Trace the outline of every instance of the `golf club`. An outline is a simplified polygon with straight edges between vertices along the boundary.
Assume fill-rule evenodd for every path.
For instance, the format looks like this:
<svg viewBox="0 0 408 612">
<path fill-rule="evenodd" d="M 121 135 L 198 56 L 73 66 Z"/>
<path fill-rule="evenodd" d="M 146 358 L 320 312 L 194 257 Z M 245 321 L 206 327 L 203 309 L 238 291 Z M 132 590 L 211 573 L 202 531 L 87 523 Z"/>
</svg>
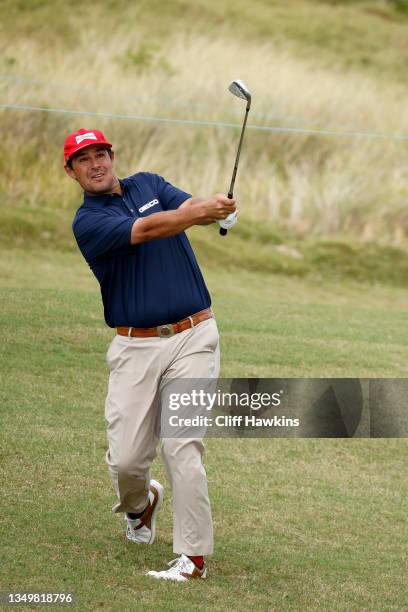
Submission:
<svg viewBox="0 0 408 612">
<path fill-rule="evenodd" d="M 231 182 L 228 194 L 228 198 L 232 198 L 234 186 L 240 155 L 247 119 L 251 104 L 251 94 L 245 84 L 240 80 L 234 80 L 229 86 L 229 91 L 234 95 L 247 101 L 247 104 L 238 149 L 236 158 Z M 228 230 L 222 227 L 220 229 L 220 235 L 225 236 Z M 227 221 L 230 216 L 225 220 Z M 232 213 L 233 216 L 236 213 Z"/>
</svg>

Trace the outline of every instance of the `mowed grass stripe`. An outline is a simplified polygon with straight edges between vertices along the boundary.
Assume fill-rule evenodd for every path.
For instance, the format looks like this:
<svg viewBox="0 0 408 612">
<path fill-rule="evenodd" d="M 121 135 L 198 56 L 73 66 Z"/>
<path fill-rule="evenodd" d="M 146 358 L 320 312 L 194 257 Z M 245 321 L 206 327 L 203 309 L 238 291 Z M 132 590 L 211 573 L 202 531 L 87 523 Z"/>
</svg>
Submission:
<svg viewBox="0 0 408 612">
<path fill-rule="evenodd" d="M 224 376 L 257 375 L 257 367 L 261 367 L 262 376 L 277 377 L 282 376 L 403 377 L 406 373 L 408 350 L 403 334 L 406 316 L 403 308 L 390 310 L 373 302 L 371 308 L 359 306 L 359 294 L 350 297 L 348 304 L 298 304 L 278 302 L 274 302 L 274 294 L 249 300 L 243 295 L 231 293 L 226 294 L 220 289 L 214 292 L 214 306 L 219 327 L 222 333 L 223 367 Z M 70 376 L 70 369 L 80 366 L 85 370 L 98 371 L 113 333 L 104 324 L 99 294 L 69 290 L 3 289 L 1 298 L 4 305 L 0 319 L 6 331 L 9 321 L 13 321 L 12 329 L 4 334 L 5 340 L 1 350 L 4 356 L 3 372 L 25 364 L 28 372 L 63 377 Z M 235 274 L 236 282 L 240 282 L 239 274 Z"/>
</svg>

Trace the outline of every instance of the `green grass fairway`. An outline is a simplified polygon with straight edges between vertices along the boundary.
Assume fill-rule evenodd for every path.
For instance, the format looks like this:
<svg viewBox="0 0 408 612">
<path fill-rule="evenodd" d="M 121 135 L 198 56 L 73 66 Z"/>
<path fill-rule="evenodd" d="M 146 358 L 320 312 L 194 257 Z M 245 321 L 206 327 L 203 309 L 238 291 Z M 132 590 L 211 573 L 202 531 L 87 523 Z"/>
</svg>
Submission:
<svg viewBox="0 0 408 612">
<path fill-rule="evenodd" d="M 114 498 L 104 459 L 106 446 L 103 407 L 107 378 L 105 351 L 113 332 L 104 326 L 98 288 L 79 254 L 16 250 L 0 253 L 1 385 L 1 450 L 2 490 L 0 590 L 75 591 L 78 610 L 330 610 L 405 610 L 408 597 L 405 562 L 408 539 L 406 527 L 406 484 L 407 446 L 404 440 L 316 440 L 312 439 L 208 440 L 206 460 L 216 531 L 216 553 L 210 561 L 210 577 L 207 583 L 164 584 L 143 577 L 147 569 L 159 569 L 172 558 L 171 497 L 160 460 L 155 463 L 154 475 L 166 483 L 166 497 L 155 546 L 142 548 L 125 541 L 123 519 L 110 513 Z M 241 272 L 225 272 L 212 267 L 205 271 L 222 336 L 224 376 L 331 376 L 404 377 L 408 355 L 404 330 L 408 292 L 402 289 L 349 282 L 338 283 Z"/>
<path fill-rule="evenodd" d="M 407 372 L 408 348 L 403 330 L 406 324 L 406 311 L 408 304 L 408 291 L 402 288 L 353 282 L 345 279 L 335 282 L 309 276 L 301 279 L 236 270 L 224 271 L 213 265 L 205 270 L 205 277 L 213 298 L 213 304 L 221 334 L 223 355 L 222 375 L 226 377 L 248 376 L 279 377 L 405 377 Z M 18 249 L 0 253 L 0 285 L 3 289 L 2 321 L 6 324 L 10 320 L 14 321 L 12 334 L 6 334 L 7 348 L 3 345 L 8 365 L 11 359 L 23 360 L 43 372 L 45 363 L 57 369 L 66 377 L 68 365 L 74 367 L 72 378 L 76 379 L 79 355 L 83 367 L 104 377 L 104 352 L 112 336 L 112 331 L 104 325 L 99 286 L 80 255 L 55 251 L 26 251 Z M 38 342 L 45 343 L 40 355 L 37 350 Z"/>
</svg>

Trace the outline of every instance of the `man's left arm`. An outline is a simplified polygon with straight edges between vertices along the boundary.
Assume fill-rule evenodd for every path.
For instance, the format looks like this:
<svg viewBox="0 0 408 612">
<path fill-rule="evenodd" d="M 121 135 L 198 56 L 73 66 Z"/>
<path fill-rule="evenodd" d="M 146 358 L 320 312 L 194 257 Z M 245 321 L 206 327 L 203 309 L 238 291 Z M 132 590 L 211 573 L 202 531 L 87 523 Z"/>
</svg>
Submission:
<svg viewBox="0 0 408 612">
<path fill-rule="evenodd" d="M 194 206 L 195 204 L 199 204 L 205 201 L 206 201 L 206 199 L 202 197 L 191 197 L 183 202 L 179 207 L 180 209 L 182 208 L 186 208 L 190 206 Z M 211 220 L 202 220 L 204 221 L 196 222 L 196 225 L 209 225 L 215 222 Z"/>
</svg>

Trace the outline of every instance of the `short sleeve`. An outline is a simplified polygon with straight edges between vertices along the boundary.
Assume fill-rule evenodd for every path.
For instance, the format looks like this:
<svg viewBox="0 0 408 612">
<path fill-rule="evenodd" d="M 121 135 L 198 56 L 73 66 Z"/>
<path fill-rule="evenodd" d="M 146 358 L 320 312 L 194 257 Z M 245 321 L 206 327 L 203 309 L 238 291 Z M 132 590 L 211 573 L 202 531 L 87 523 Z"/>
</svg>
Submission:
<svg viewBox="0 0 408 612">
<path fill-rule="evenodd" d="M 83 255 L 89 263 L 100 257 L 108 255 L 119 251 L 131 245 L 131 229 L 136 219 L 125 216 L 114 216 L 101 212 L 91 211 L 77 215 L 74 220 L 72 226 L 75 237 L 79 247 Z"/>
<path fill-rule="evenodd" d="M 175 187 L 170 183 L 166 181 L 163 177 L 157 175 L 157 182 L 158 180 L 157 190 L 159 199 L 164 210 L 172 210 L 176 209 L 185 201 L 190 198 L 191 198 L 191 194 L 188 193 Z"/>
</svg>

